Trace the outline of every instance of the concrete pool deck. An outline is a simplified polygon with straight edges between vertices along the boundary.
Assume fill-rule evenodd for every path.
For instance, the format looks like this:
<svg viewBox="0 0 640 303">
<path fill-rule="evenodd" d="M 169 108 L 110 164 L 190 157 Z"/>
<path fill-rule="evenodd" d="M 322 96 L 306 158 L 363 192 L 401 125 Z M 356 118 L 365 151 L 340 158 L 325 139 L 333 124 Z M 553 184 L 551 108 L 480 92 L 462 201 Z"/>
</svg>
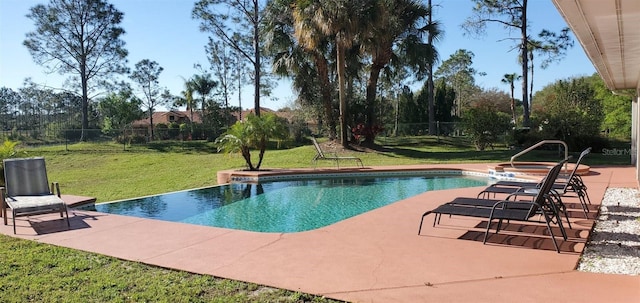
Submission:
<svg viewBox="0 0 640 303">
<path fill-rule="evenodd" d="M 421 214 L 457 196 L 475 196 L 481 188 L 470 188 L 427 192 L 317 230 L 286 234 L 249 232 L 113 215 L 81 210 L 70 210 L 71 230 L 56 214 L 17 219 L 17 237 L 92 252 L 169 268 L 233 279 L 355 302 L 536 302 L 548 300 L 571 302 L 638 302 L 640 295 L 640 276 L 617 275 L 580 272 L 575 270 L 589 233 L 594 223 L 595 211 L 586 220 L 580 211 L 572 212 L 573 227 L 566 242 L 558 238 L 562 252 L 556 254 L 549 237 L 541 235 L 544 229 L 534 224 L 511 223 L 507 227 L 507 232 L 491 236 L 487 245 L 482 244 L 484 220 L 461 217 L 443 217 L 440 225 L 432 227 L 433 216 L 427 216 L 421 235 L 417 235 Z M 608 187 L 637 187 L 634 167 L 592 167 L 589 175 L 583 176 L 595 210 Z M 487 164 L 403 166 L 403 168 L 449 168 L 486 170 Z M 11 225 L 0 225 L 0 233 L 14 237 Z M 574 198 L 566 198 L 565 203 L 575 204 Z M 526 233 L 513 233 L 509 230 L 526 230 Z"/>
</svg>

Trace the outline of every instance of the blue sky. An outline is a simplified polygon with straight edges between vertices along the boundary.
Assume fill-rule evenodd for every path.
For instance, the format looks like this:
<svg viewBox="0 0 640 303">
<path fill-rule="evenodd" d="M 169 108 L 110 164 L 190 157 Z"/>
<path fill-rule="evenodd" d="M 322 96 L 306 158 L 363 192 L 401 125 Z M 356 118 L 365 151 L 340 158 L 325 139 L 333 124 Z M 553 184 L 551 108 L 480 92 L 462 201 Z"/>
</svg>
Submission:
<svg viewBox="0 0 640 303">
<path fill-rule="evenodd" d="M 143 58 L 157 61 L 164 68 L 159 82 L 177 96 L 183 88 L 184 80 L 199 72 L 193 67 L 197 62 L 208 68 L 204 46 L 207 42 L 207 34 L 199 31 L 197 20 L 190 19 L 194 0 L 109 0 L 116 8 L 124 13 L 123 27 L 127 33 L 123 36 L 129 53 L 129 64 L 131 68 Z M 437 45 L 441 60 L 445 60 L 459 49 L 465 49 L 474 53 L 474 68 L 487 76 L 477 77 L 477 84 L 486 88 L 497 88 L 506 92 L 510 89 L 500 81 L 505 73 L 520 73 L 516 52 L 512 50 L 514 43 L 504 40 L 510 33 L 495 25 L 489 27 L 487 36 L 477 39 L 464 36 L 460 26 L 472 11 L 472 2 L 468 0 L 433 0 L 435 7 L 434 19 L 440 21 L 444 30 L 444 35 Z M 26 33 L 34 29 L 33 22 L 26 17 L 30 7 L 47 1 L 25 0 L 0 0 L 0 87 L 19 88 L 26 77 L 31 77 L 34 82 L 52 87 L 61 87 L 64 77 L 57 74 L 45 74 L 43 68 L 35 64 L 26 48 L 22 45 Z M 535 67 L 534 92 L 559 79 L 593 74 L 595 70 L 577 41 L 564 60 L 553 64 L 545 70 Z M 543 27 L 556 32 L 567 25 L 550 0 L 530 0 L 528 13 L 531 26 L 530 33 L 535 36 Z M 263 98 L 262 106 L 277 109 L 291 104 L 295 98 L 288 81 L 280 81 L 272 99 Z M 246 108 L 253 105 L 252 89 L 248 85 L 242 92 L 242 106 Z M 238 105 L 237 97 L 233 97 L 231 105 Z M 516 97 L 521 94 L 517 89 Z M 514 31 L 511 36 L 518 36 Z"/>
</svg>

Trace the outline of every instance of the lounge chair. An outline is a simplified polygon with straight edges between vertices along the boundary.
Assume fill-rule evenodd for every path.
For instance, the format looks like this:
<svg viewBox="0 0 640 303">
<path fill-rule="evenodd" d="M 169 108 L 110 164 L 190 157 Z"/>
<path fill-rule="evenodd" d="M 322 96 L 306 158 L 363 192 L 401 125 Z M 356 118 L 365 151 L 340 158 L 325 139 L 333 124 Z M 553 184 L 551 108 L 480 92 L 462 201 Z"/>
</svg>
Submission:
<svg viewBox="0 0 640 303">
<path fill-rule="evenodd" d="M 560 251 L 550 224 L 555 222 L 561 230 L 563 238 L 567 240 L 567 235 L 562 223 L 556 202 L 550 194 L 552 186 L 559 174 L 565 161 L 561 161 L 550 170 L 544 180 L 539 190 L 532 201 L 489 200 L 494 204 L 490 207 L 485 206 L 487 199 L 469 198 L 466 204 L 456 203 L 456 200 L 443 204 L 432 210 L 425 212 L 422 216 L 419 227 L 418 235 L 420 235 L 424 219 L 428 214 L 435 214 L 433 226 L 439 223 L 442 215 L 451 215 L 486 218 L 488 221 L 483 243 L 486 243 L 493 220 L 499 220 L 495 230 L 497 234 L 502 227 L 503 220 L 526 221 L 530 221 L 534 216 L 541 215 L 544 217 L 548 232 L 551 236 L 556 252 Z M 474 199 L 478 202 L 476 206 L 472 202 Z M 462 201 L 463 197 L 457 201 Z"/>
<path fill-rule="evenodd" d="M 316 154 L 312 161 L 315 167 L 317 167 L 317 160 L 328 160 L 335 161 L 337 168 L 340 168 L 339 161 L 342 160 L 354 160 L 359 164 L 360 168 L 364 167 L 362 162 L 360 158 L 351 156 L 339 156 L 336 154 L 331 155 L 327 155 L 320 147 L 317 141 L 316 141 L 315 137 L 311 137 L 313 143 L 317 153 Z"/>
<path fill-rule="evenodd" d="M 573 193 L 579 200 L 584 213 L 587 218 L 589 210 L 587 203 L 591 204 L 590 199 L 587 192 L 587 188 L 582 179 L 576 172 L 583 158 L 591 152 L 591 146 L 582 152 L 575 164 L 574 168 L 570 174 L 558 177 L 552 188 L 558 199 L 568 193 Z M 496 194 L 511 194 L 518 192 L 522 195 L 534 195 L 542 183 L 509 181 L 499 181 L 494 184 L 490 185 L 479 193 L 477 197 L 490 198 L 495 198 Z"/>
<path fill-rule="evenodd" d="M 54 182 L 49 186 L 44 158 L 40 157 L 34 158 L 27 158 L 5 159 L 3 162 L 6 188 L 0 188 L 0 198 L 1 212 L 4 219 L 4 224 L 7 225 L 7 207 L 12 210 L 13 232 L 16 233 L 16 225 L 15 221 L 16 217 L 37 215 L 42 214 L 59 212 L 61 217 L 66 216 L 67 227 L 70 227 L 67 208 L 65 203 L 60 197 L 60 190 L 58 182 Z M 58 194 L 53 194 L 55 190 Z"/>
</svg>

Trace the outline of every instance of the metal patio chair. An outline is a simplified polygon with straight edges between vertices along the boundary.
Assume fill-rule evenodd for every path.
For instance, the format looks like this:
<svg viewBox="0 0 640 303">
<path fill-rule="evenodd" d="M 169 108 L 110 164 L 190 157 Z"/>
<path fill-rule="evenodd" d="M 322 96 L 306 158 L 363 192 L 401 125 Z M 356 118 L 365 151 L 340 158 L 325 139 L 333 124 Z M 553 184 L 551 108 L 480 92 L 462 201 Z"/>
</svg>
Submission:
<svg viewBox="0 0 640 303">
<path fill-rule="evenodd" d="M 16 217 L 25 216 L 31 216 L 49 213 L 60 213 L 61 218 L 66 216 L 67 227 L 70 227 L 67 208 L 65 203 L 60 197 L 60 190 L 58 182 L 54 182 L 49 185 L 44 157 L 36 157 L 34 158 L 21 158 L 7 159 L 3 160 L 5 180 L 5 187 L 0 189 L 0 197 L 1 213 L 4 218 L 4 224 L 7 225 L 7 207 L 11 209 L 14 235 L 16 232 Z"/>
<path fill-rule="evenodd" d="M 315 167 L 317 167 L 317 160 L 328 160 L 335 161 L 337 168 L 340 168 L 339 161 L 342 160 L 354 160 L 359 164 L 360 168 L 364 167 L 362 162 L 360 158 L 352 156 L 339 156 L 336 154 L 331 155 L 327 155 L 321 148 L 313 135 L 311 138 L 314 146 L 317 152 L 312 161 Z"/>
</svg>

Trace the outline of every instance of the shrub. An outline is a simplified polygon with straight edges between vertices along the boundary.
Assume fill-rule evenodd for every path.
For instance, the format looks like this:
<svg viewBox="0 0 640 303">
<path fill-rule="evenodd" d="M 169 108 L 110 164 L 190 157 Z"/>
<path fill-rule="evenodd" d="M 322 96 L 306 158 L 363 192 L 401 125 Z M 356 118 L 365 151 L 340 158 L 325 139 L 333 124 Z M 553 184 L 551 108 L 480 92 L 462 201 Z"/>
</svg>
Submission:
<svg viewBox="0 0 640 303">
<path fill-rule="evenodd" d="M 384 127 L 377 125 L 370 127 L 365 126 L 362 122 L 351 129 L 352 136 L 355 142 L 359 144 L 364 140 L 369 137 L 375 139 L 375 137 L 379 134 L 384 131 Z"/>
<path fill-rule="evenodd" d="M 535 129 L 541 138 L 562 140 L 568 144 L 570 149 L 577 151 L 596 144 L 601 145 L 598 141 L 600 137 L 600 130 L 604 117 L 602 101 L 596 98 L 594 90 L 585 77 L 566 80 L 560 80 L 542 90 L 534 96 L 536 106 Z"/>
<path fill-rule="evenodd" d="M 20 142 L 16 141 L 5 140 L 3 144 L 0 147 L 0 186 L 4 186 L 5 184 L 4 175 L 3 160 L 6 159 L 11 158 L 17 155 L 18 153 L 16 149 L 16 147 L 19 143 Z M 0 201 L 1 204 L 4 201 Z"/>
<path fill-rule="evenodd" d="M 463 127 L 468 136 L 470 137 L 477 150 L 483 151 L 489 146 L 493 146 L 500 136 L 505 134 L 511 128 L 510 115 L 495 110 L 492 106 L 478 106 L 467 109 L 463 115 Z"/>
</svg>

